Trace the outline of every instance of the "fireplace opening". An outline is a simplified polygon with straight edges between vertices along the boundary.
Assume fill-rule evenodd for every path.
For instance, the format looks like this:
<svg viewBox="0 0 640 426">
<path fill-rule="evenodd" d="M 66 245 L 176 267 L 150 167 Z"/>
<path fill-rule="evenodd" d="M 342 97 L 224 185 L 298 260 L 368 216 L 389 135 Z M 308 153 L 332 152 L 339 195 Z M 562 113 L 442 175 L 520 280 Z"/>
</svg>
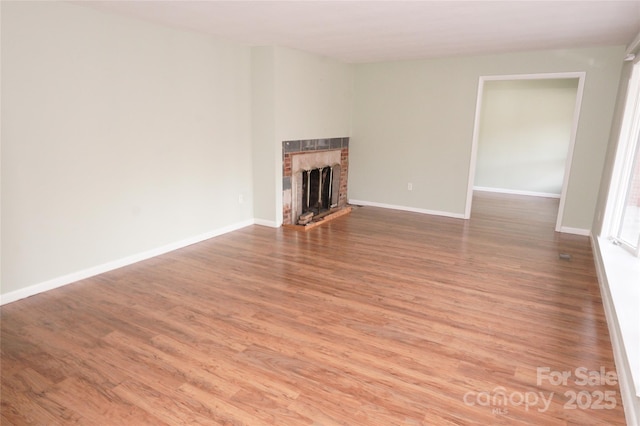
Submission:
<svg viewBox="0 0 640 426">
<path fill-rule="evenodd" d="M 334 178 L 333 167 L 325 167 L 302 171 L 302 209 L 301 214 L 312 212 L 314 216 L 330 210 L 334 206 L 332 202 L 333 196 L 333 180 Z"/>
<path fill-rule="evenodd" d="M 305 229 L 312 229 L 315 225 L 347 213 L 347 189 L 348 167 L 348 138 L 333 138 L 327 139 L 296 141 L 283 141 L 283 182 L 282 187 L 283 225 L 302 225 Z"/>
<path fill-rule="evenodd" d="M 311 222 L 322 218 L 333 211 L 338 206 L 340 191 L 340 164 L 335 164 L 332 166 L 323 166 L 307 170 L 302 170 L 299 174 L 297 189 L 299 190 L 297 199 L 299 203 L 296 211 L 299 225 L 305 225 Z"/>
</svg>

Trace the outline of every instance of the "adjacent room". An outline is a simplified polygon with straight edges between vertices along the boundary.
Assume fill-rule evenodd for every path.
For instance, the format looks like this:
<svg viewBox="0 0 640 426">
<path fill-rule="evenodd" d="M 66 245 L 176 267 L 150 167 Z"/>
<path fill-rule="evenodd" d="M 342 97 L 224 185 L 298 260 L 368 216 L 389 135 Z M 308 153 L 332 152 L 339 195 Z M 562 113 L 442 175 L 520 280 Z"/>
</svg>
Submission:
<svg viewBox="0 0 640 426">
<path fill-rule="evenodd" d="M 640 3 L 629 1 L 520 2 L 370 1 L 187 1 L 1 1 L 0 424 L 423 425 L 459 424 L 640 425 L 640 191 Z"/>
</svg>

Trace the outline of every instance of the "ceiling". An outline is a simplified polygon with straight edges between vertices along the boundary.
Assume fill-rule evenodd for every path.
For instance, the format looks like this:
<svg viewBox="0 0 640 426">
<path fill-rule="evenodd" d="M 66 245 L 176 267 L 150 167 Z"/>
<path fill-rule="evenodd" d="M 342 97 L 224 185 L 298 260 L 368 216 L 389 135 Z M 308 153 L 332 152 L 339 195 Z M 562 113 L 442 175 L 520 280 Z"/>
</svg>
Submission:
<svg viewBox="0 0 640 426">
<path fill-rule="evenodd" d="M 79 2 L 86 6 L 184 29 L 207 33 L 248 45 L 280 45 L 334 58 L 350 63 L 497 53 L 531 50 L 572 48 L 603 45 L 628 45 L 640 30 L 640 1 L 428 1 L 319 1 L 309 0 L 287 1 L 174 1 L 99 1 Z"/>
</svg>

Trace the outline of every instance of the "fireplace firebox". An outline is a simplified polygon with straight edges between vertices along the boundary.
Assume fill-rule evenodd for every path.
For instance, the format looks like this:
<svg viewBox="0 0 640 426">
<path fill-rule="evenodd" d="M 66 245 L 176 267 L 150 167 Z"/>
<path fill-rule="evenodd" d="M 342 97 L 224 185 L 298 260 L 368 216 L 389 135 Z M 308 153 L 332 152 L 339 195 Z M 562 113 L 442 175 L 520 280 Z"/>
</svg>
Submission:
<svg viewBox="0 0 640 426">
<path fill-rule="evenodd" d="M 316 216 L 337 206 L 337 196 L 334 198 L 334 183 L 339 182 L 339 173 L 337 177 L 338 179 L 334 179 L 334 166 L 327 166 L 325 167 L 302 171 L 302 202 L 301 213 L 313 212 Z"/>
<path fill-rule="evenodd" d="M 312 217 L 317 218 L 347 206 L 348 137 L 298 141 L 283 141 L 283 224 L 290 225 L 299 223 L 306 224 Z"/>
</svg>

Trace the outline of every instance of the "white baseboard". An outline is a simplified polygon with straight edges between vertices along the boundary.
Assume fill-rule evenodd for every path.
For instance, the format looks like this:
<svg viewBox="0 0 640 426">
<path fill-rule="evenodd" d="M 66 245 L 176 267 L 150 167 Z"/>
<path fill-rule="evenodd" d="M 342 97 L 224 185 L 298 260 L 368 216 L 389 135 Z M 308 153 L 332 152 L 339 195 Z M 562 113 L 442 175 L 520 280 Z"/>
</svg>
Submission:
<svg viewBox="0 0 640 426">
<path fill-rule="evenodd" d="M 552 193 L 541 192 L 529 191 L 517 190 L 498 188 L 487 187 L 473 186 L 474 191 L 490 192 L 499 193 L 518 195 L 532 196 L 550 198 L 561 198 L 560 194 Z"/>
<path fill-rule="evenodd" d="M 640 424 L 640 395 L 636 390 L 629 360 L 627 356 L 621 331 L 606 272 L 600 244 L 597 238 L 591 236 L 591 243 L 601 296 L 612 347 L 622 402 L 624 409 L 626 420 L 628 426 L 636 426 Z"/>
<path fill-rule="evenodd" d="M 431 215 L 442 216 L 453 218 L 464 219 L 464 214 L 430 210 L 418 208 L 403 206 L 374 202 L 359 200 L 349 199 L 347 203 L 354 205 L 377 207 L 388 209 L 405 211 Z"/>
<path fill-rule="evenodd" d="M 14 291 L 0 295 L 0 306 L 6 304 L 31 296 L 60 287 L 113 270 L 145 260 L 224 234 L 255 224 L 255 219 L 251 219 L 205 233 L 146 251 L 72 273 L 49 280 Z"/>
<path fill-rule="evenodd" d="M 277 228 L 281 226 L 281 224 L 277 223 L 278 222 L 268 220 L 260 219 L 254 219 L 254 224 L 267 227 L 273 228 Z"/>
<path fill-rule="evenodd" d="M 562 226 L 560 229 L 560 232 L 565 233 L 584 236 L 591 236 L 591 232 L 589 229 L 575 228 Z"/>
</svg>

